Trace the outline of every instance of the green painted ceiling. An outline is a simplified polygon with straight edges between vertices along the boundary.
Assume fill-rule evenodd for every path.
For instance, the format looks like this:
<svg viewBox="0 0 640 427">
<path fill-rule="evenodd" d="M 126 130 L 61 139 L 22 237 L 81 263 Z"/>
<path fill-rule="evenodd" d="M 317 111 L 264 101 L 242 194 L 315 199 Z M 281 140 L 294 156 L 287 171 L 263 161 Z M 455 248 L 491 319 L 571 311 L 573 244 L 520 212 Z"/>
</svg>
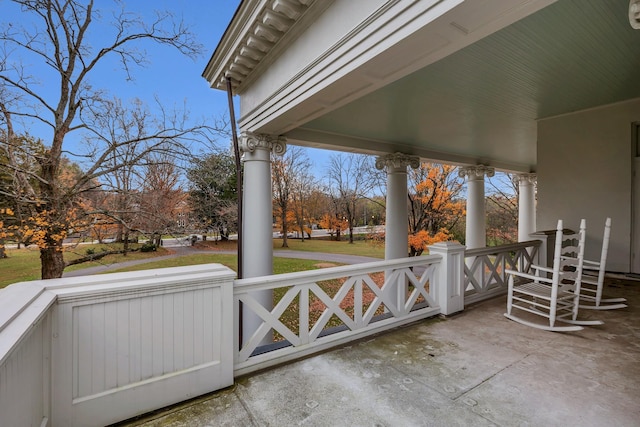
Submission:
<svg viewBox="0 0 640 427">
<path fill-rule="evenodd" d="M 400 148 L 415 147 L 417 152 L 424 151 L 458 154 L 516 165 L 535 170 L 536 158 L 536 120 L 583 109 L 640 97 L 640 30 L 633 30 L 628 22 L 628 0 L 561 0 L 431 65 L 310 122 L 300 128 L 375 141 L 390 151 Z"/>
</svg>

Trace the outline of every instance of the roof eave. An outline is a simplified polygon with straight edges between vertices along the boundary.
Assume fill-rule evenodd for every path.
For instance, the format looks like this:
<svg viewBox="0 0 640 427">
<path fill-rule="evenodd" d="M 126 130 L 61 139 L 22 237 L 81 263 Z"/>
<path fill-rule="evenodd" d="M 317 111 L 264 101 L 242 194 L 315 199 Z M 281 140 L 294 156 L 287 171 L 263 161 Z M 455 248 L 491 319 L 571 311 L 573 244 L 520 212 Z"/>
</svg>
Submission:
<svg viewBox="0 0 640 427">
<path fill-rule="evenodd" d="M 232 86 L 238 88 L 270 53 L 273 48 L 287 33 L 316 0 L 243 0 L 238 8 L 205 68 L 202 75 L 209 83 L 212 88 L 226 91 L 225 78 L 230 77 L 232 81 Z"/>
</svg>

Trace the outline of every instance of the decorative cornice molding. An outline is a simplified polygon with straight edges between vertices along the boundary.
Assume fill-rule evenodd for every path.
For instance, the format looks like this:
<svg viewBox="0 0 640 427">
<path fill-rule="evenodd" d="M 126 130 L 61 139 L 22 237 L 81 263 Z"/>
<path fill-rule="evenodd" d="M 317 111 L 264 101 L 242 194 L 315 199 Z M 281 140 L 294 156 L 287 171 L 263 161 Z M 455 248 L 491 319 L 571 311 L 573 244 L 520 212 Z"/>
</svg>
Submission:
<svg viewBox="0 0 640 427">
<path fill-rule="evenodd" d="M 265 134 L 256 134 L 249 132 L 244 132 L 241 134 L 239 147 L 241 151 L 252 153 L 257 149 L 263 149 L 268 150 L 277 155 L 281 155 L 285 153 L 286 149 L 286 138 L 282 136 L 276 136 Z"/>
<path fill-rule="evenodd" d="M 388 172 L 390 168 L 395 169 L 401 169 L 410 166 L 414 169 L 417 169 L 420 165 L 420 160 L 419 156 L 409 155 L 399 152 L 394 153 L 377 157 L 375 163 L 375 167 L 379 170 L 387 169 Z"/>
<path fill-rule="evenodd" d="M 493 177 L 495 173 L 495 168 L 489 166 L 483 165 L 477 165 L 471 166 L 460 167 L 458 174 L 462 178 L 466 177 L 470 180 L 475 180 L 484 179 L 485 175 L 489 177 Z"/>
<path fill-rule="evenodd" d="M 529 184 L 536 185 L 537 181 L 537 174 L 535 173 L 520 173 L 522 174 L 517 174 L 512 177 L 512 182 L 516 185 L 518 185 L 522 183 L 525 184 Z"/>
<path fill-rule="evenodd" d="M 253 71 L 295 24 L 317 0 L 255 0 L 254 2 L 242 2 L 231 24 L 225 33 L 216 51 L 205 68 L 203 75 L 214 88 L 226 90 L 226 77 L 230 78 L 234 89 L 238 87 Z M 222 45 L 226 51 L 226 56 L 216 54 Z"/>
</svg>

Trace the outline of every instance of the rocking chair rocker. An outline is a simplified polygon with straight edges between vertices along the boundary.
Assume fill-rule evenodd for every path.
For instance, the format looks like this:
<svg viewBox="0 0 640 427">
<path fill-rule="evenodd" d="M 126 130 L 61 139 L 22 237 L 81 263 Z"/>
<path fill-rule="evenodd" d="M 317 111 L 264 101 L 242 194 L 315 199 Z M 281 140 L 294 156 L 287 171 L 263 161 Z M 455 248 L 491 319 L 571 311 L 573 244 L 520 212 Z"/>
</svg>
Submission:
<svg viewBox="0 0 640 427">
<path fill-rule="evenodd" d="M 586 231 L 585 220 L 581 221 L 577 251 L 577 262 L 574 269 L 570 274 L 570 284 L 562 283 L 563 277 L 569 278 L 569 273 L 561 272 L 561 265 L 563 234 L 563 220 L 558 220 L 555 244 L 553 268 L 546 268 L 532 264 L 531 269 L 535 269 L 535 274 L 511 270 L 505 270 L 509 274 L 508 287 L 507 311 L 504 315 L 509 319 L 528 326 L 544 330 L 557 332 L 576 331 L 583 329 L 583 325 L 598 325 L 604 323 L 600 321 L 577 320 L 579 302 L 584 250 L 584 243 Z M 515 309 L 521 310 L 548 319 L 545 323 L 528 320 L 513 313 Z M 562 322 L 568 325 L 558 325 L 557 322 Z"/>
</svg>

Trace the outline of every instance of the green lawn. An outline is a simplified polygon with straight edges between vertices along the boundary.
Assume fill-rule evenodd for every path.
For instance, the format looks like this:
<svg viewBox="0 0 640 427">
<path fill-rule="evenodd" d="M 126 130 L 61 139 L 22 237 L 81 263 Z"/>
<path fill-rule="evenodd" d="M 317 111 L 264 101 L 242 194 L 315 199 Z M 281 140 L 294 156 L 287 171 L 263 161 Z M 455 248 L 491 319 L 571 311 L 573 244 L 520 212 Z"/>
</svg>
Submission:
<svg viewBox="0 0 640 427">
<path fill-rule="evenodd" d="M 367 240 L 357 240 L 351 245 L 346 238 L 341 241 L 336 241 L 312 239 L 310 240 L 306 239 L 303 241 L 299 239 L 287 239 L 288 244 L 288 248 L 282 248 L 282 239 L 273 239 L 273 246 L 274 250 L 289 250 L 313 252 L 319 252 L 366 256 L 384 259 L 384 245 Z"/>
<path fill-rule="evenodd" d="M 108 272 L 115 272 L 138 271 L 156 268 L 184 266 L 211 263 L 220 263 L 237 272 L 237 259 L 236 255 L 228 254 L 217 254 L 213 252 L 210 254 L 196 254 L 190 255 L 158 261 L 149 262 L 116 270 L 111 270 Z M 318 261 L 312 260 L 308 260 L 274 257 L 273 263 L 274 265 L 274 274 L 309 270 L 317 268 Z"/>
<path fill-rule="evenodd" d="M 39 250 L 33 246 L 29 248 L 13 249 L 7 249 L 6 252 L 8 258 L 0 259 L 0 289 L 10 284 L 25 281 L 36 280 L 40 279 L 40 258 Z M 115 255 L 109 255 L 97 261 L 88 262 L 67 267 L 64 271 L 73 271 L 91 267 L 119 262 L 156 257 L 168 254 L 167 250 L 159 248 L 157 252 L 135 252 L 129 253 L 125 256 L 121 254 Z M 67 248 L 64 254 L 65 260 L 70 260 L 79 258 L 87 255 L 87 250 L 93 250 L 95 254 L 101 252 L 102 249 L 109 250 L 121 249 L 121 245 L 111 244 L 105 244 L 101 245 L 82 245 L 75 248 Z"/>
<path fill-rule="evenodd" d="M 24 281 L 36 280 L 40 278 L 40 266 L 39 251 L 36 249 L 8 249 L 6 252 L 8 258 L 0 259 L 0 289 L 12 283 Z"/>
<path fill-rule="evenodd" d="M 333 253 L 384 258 L 384 246 L 364 240 L 358 240 L 353 244 L 349 244 L 347 240 L 338 242 L 334 241 L 313 239 L 302 241 L 298 239 L 288 239 L 289 248 L 282 248 L 282 239 L 274 239 L 274 251 L 285 249 L 299 251 Z M 35 248 L 7 249 L 8 258 L 0 260 L 0 288 L 16 282 L 35 280 L 40 279 L 40 268 L 39 251 Z M 175 258 L 141 264 L 116 271 L 131 271 L 165 267 L 191 265 L 207 263 L 221 263 L 237 271 L 237 260 L 235 255 L 217 253 L 213 249 L 210 254 L 196 254 Z M 165 255 L 170 252 L 160 247 L 157 252 L 135 252 L 125 255 L 110 255 L 97 261 L 89 262 L 68 267 L 65 271 L 72 271 L 100 265 L 107 265 L 125 261 L 150 258 Z M 274 257 L 274 274 L 308 270 L 317 268 L 318 261 Z M 64 256 L 66 260 L 75 259 L 86 255 L 88 250 L 95 253 L 121 247 L 113 244 L 83 245 L 67 249 Z M 224 249 L 235 249 L 231 246 Z"/>
</svg>

